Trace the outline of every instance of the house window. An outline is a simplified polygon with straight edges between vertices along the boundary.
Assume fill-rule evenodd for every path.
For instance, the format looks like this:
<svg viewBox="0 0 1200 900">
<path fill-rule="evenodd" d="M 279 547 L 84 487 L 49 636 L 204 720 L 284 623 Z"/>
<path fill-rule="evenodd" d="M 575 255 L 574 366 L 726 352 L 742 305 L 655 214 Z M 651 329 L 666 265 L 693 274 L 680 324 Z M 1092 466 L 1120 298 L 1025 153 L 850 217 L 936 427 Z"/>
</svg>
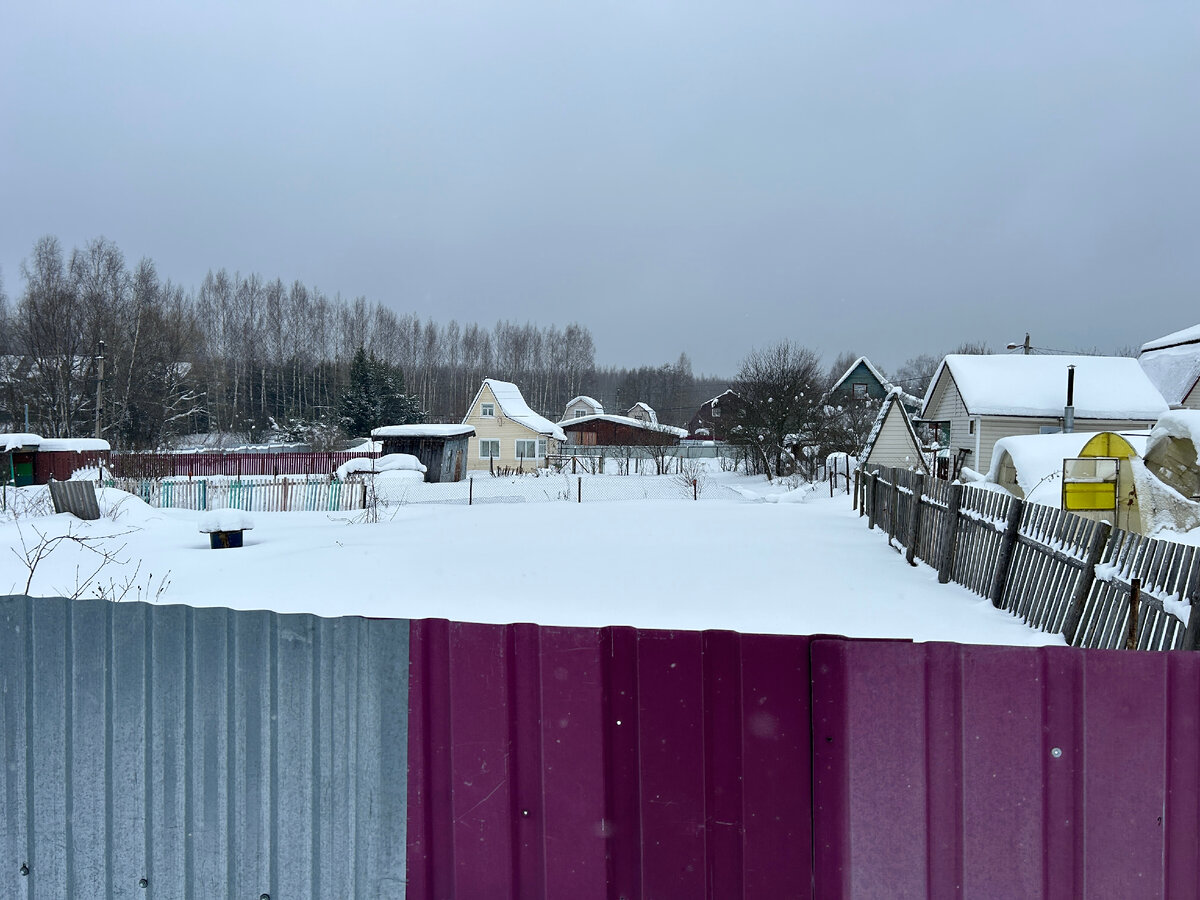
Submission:
<svg viewBox="0 0 1200 900">
<path fill-rule="evenodd" d="M 538 458 L 545 458 L 547 455 L 547 439 L 538 439 Z"/>
<path fill-rule="evenodd" d="M 868 385 L 865 383 L 852 383 L 852 395 L 853 399 L 868 399 Z"/>
<path fill-rule="evenodd" d="M 968 425 L 968 435 L 974 435 L 976 430 L 976 422 L 974 419 L 970 419 Z"/>
<path fill-rule="evenodd" d="M 481 403 L 480 414 L 483 417 L 495 417 L 495 408 L 494 403 L 486 403 Z"/>
<path fill-rule="evenodd" d="M 711 409 L 711 414 L 712 418 L 717 418 L 721 417 L 721 411 L 720 406 L 714 405 Z"/>
<path fill-rule="evenodd" d="M 578 409 L 574 411 L 574 418 L 581 418 L 588 414 L 587 413 L 586 410 Z"/>
<path fill-rule="evenodd" d="M 515 440 L 515 455 L 518 460 L 527 459 L 537 459 L 538 440 Z"/>
<path fill-rule="evenodd" d="M 500 443 L 499 439 L 481 439 L 479 442 L 479 455 L 481 459 L 500 458 Z"/>
</svg>

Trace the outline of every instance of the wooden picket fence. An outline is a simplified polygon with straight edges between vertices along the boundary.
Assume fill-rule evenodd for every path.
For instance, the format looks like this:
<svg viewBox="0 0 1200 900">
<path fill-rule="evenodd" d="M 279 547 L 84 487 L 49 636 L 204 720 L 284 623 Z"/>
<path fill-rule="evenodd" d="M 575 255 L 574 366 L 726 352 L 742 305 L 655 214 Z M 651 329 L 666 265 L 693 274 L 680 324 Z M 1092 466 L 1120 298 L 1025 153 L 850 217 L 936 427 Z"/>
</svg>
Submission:
<svg viewBox="0 0 1200 900">
<path fill-rule="evenodd" d="M 940 583 L 956 582 L 1043 631 L 1062 634 L 1073 647 L 1158 650 L 1200 649 L 1200 616 L 1189 615 L 1200 603 L 1200 548 L 1114 529 L 1107 523 L 1019 499 L 1004 492 L 928 478 L 921 473 L 902 469 L 880 468 L 859 477 L 855 498 L 870 527 L 878 526 L 905 550 L 907 560 L 914 565 L 918 559 L 937 569 Z"/>
<path fill-rule="evenodd" d="M 366 490 L 362 482 L 320 478 L 302 480 L 250 481 L 219 479 L 170 480 L 147 478 L 116 478 L 103 481 L 105 487 L 114 487 L 137 496 L 152 507 L 198 510 L 228 508 L 254 512 L 321 511 L 346 511 L 364 509 L 366 504 Z"/>
</svg>

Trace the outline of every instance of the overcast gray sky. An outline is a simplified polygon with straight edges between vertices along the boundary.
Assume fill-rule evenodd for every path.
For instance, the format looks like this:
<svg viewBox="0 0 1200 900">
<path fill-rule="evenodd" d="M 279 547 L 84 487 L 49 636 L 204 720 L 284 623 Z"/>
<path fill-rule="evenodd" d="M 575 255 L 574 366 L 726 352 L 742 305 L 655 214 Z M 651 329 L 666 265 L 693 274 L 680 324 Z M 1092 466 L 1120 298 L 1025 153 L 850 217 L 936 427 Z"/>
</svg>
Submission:
<svg viewBox="0 0 1200 900">
<path fill-rule="evenodd" d="M 20 264 L 41 234 L 56 234 L 67 249 L 102 234 L 119 244 L 130 263 L 148 255 L 163 275 L 192 288 L 215 267 L 282 277 L 446 321 L 582 322 L 593 331 L 600 364 L 659 364 L 687 350 L 697 371 L 731 375 L 747 350 L 787 336 L 832 358 L 843 349 L 867 354 L 889 369 L 919 352 L 939 353 L 966 339 L 998 347 L 1032 330 L 1034 345 L 1065 349 L 1135 345 L 1200 320 L 1200 2 L 1174 2 L 702 2 L 309 3 L 301 2 L 39 2 L 6 4 L 0 19 L 0 270 L 10 299 L 21 293 Z"/>
</svg>

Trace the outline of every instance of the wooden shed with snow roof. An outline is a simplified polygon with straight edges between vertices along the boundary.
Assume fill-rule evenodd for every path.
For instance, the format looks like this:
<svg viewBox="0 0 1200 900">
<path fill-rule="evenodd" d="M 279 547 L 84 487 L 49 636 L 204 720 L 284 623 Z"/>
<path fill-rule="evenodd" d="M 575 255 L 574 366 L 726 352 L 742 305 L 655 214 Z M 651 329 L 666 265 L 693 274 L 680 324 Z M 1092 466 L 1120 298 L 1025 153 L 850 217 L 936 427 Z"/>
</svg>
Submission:
<svg viewBox="0 0 1200 900">
<path fill-rule="evenodd" d="M 426 468 L 425 481 L 432 483 L 462 481 L 466 476 L 470 438 L 476 434 L 474 427 L 467 425 L 439 424 L 410 424 L 394 426 L 382 426 L 371 431 L 371 438 L 381 442 L 383 455 L 396 454 L 406 454 L 416 457 Z"/>
<path fill-rule="evenodd" d="M 106 440 L 90 438 L 46 438 L 30 433 L 0 434 L 0 482 L 17 486 L 48 483 L 51 478 L 61 481 L 69 480 L 77 470 L 100 467 L 107 464 L 110 445 Z"/>
<path fill-rule="evenodd" d="M 1052 355 L 951 355 L 943 359 L 926 393 L 921 418 L 924 422 L 948 424 L 950 451 L 958 463 L 983 473 L 989 469 L 996 441 L 1010 435 L 1048 433 L 1062 430 L 1067 399 L 1068 367 L 1074 366 L 1073 400 L 1074 430 L 1094 432 L 1109 431 L 1121 432 L 1148 429 L 1168 409 L 1165 400 L 1134 358 Z"/>
<path fill-rule="evenodd" d="M 688 433 L 686 429 L 658 424 L 652 424 L 628 417 L 609 415 L 592 415 L 564 421 L 560 423 L 567 436 L 568 445 L 583 446 L 654 446 L 677 445 Z"/>
</svg>

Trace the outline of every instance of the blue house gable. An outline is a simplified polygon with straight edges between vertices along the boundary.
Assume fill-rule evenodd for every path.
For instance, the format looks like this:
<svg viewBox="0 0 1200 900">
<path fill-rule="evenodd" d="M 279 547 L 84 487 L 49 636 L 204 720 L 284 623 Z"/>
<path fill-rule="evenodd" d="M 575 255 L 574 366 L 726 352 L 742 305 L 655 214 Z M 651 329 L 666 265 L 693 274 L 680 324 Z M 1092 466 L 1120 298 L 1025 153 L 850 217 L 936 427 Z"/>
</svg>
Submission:
<svg viewBox="0 0 1200 900">
<path fill-rule="evenodd" d="M 856 399 L 870 399 L 881 400 L 886 397 L 891 386 L 877 369 L 864 357 L 859 357 L 832 387 L 830 393 L 831 398 Z"/>
</svg>

